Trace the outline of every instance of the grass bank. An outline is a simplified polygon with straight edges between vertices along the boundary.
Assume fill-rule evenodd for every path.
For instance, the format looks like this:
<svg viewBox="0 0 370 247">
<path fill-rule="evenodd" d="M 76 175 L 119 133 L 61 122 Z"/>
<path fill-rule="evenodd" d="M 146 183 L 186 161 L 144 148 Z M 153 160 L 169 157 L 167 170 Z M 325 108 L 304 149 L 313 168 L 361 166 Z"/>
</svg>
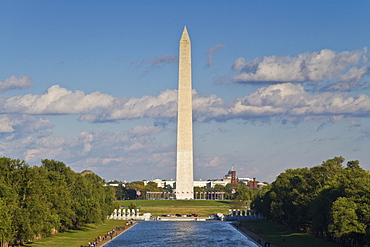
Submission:
<svg viewBox="0 0 370 247">
<path fill-rule="evenodd" d="M 124 226 L 127 221 L 117 220 L 108 220 L 101 225 L 89 224 L 76 230 L 71 230 L 61 233 L 56 234 L 50 237 L 45 238 L 25 245 L 25 246 L 30 247 L 51 247 L 49 246 L 57 247 L 61 247 L 82 246 L 80 245 L 87 246 L 88 241 L 92 241 L 99 236 L 103 236 L 113 229 L 118 226 Z"/>
<path fill-rule="evenodd" d="M 140 207 L 173 207 L 177 206 L 186 207 L 188 206 L 193 207 L 230 207 L 231 205 L 231 201 L 225 200 L 221 201 L 215 200 L 125 200 L 123 201 L 117 201 L 119 204 L 126 207 L 130 205 L 130 203 L 133 203 Z"/>
<path fill-rule="evenodd" d="M 224 201 L 202 200 L 128 200 L 124 201 L 118 201 L 119 205 L 127 208 L 132 202 L 140 209 L 140 213 L 150 213 L 154 216 L 158 216 L 166 214 L 172 215 L 177 214 L 181 214 L 185 215 L 192 214 L 197 214 L 200 216 L 205 217 L 210 215 L 219 213 L 228 214 L 228 211 L 231 205 L 230 201 Z"/>
<path fill-rule="evenodd" d="M 309 247 L 316 246 L 335 247 L 340 246 L 332 242 L 328 242 L 322 239 L 315 238 L 308 234 L 296 232 L 289 228 L 278 224 L 272 223 L 266 220 L 261 220 L 259 221 L 246 221 L 242 222 L 243 227 L 254 233 L 266 241 L 270 241 L 272 245 L 280 247 Z"/>
<path fill-rule="evenodd" d="M 197 214 L 202 217 L 206 217 L 212 215 L 210 214 L 215 214 L 220 213 L 227 214 L 228 212 L 228 208 L 220 208 L 198 207 L 141 207 L 140 210 L 141 213 L 150 213 L 154 216 L 168 215 L 183 214 L 181 215 Z"/>
</svg>

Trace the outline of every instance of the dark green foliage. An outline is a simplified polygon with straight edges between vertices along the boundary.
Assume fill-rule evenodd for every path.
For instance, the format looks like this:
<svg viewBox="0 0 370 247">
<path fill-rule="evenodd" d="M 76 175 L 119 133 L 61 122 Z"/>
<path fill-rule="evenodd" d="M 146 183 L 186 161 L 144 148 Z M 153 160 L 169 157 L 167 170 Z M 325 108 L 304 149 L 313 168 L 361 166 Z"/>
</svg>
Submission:
<svg viewBox="0 0 370 247">
<path fill-rule="evenodd" d="M 24 161 L 2 157 L 0 159 L 0 238 L 4 243 L 15 244 L 22 244 L 37 237 L 48 236 L 54 232 L 67 230 L 79 227 L 87 223 L 97 223 L 102 222 L 113 209 L 113 193 L 112 188 L 103 186 L 104 182 L 101 178 L 93 174 L 82 175 L 74 172 L 68 167 L 64 163 L 52 160 L 42 160 L 41 166 L 30 167 Z"/>
<path fill-rule="evenodd" d="M 169 185 L 167 185 L 163 188 L 157 186 L 157 183 L 151 181 L 144 185 L 144 181 L 135 181 L 130 183 L 126 183 L 125 186 L 116 186 L 115 188 L 115 192 L 116 200 L 128 200 L 145 199 L 146 197 L 146 192 L 172 192 L 173 188 Z M 140 191 L 140 195 L 137 194 L 138 191 Z"/>
<path fill-rule="evenodd" d="M 323 237 L 347 245 L 351 245 L 355 244 L 362 245 L 370 242 L 370 174 L 361 168 L 358 161 L 352 161 L 348 162 L 346 167 L 343 167 L 344 158 L 339 157 L 325 161 L 322 165 L 309 168 L 289 169 L 279 175 L 276 180 L 269 186 L 261 191 L 259 195 L 255 198 L 252 204 L 255 211 L 276 222 L 284 224 L 301 231 L 310 232 L 317 236 Z"/>
<path fill-rule="evenodd" d="M 146 199 L 146 192 L 173 192 L 173 188 L 168 184 L 163 188 L 157 186 L 157 183 L 151 181 L 144 185 L 144 181 L 135 181 L 130 183 L 126 183 L 125 186 L 114 186 L 116 200 L 127 200 Z M 224 199 L 229 199 L 242 201 L 243 205 L 253 199 L 258 193 L 261 189 L 251 189 L 244 184 L 232 184 L 230 183 L 224 186 L 217 184 L 213 188 L 205 187 L 194 187 L 194 192 L 225 192 Z M 233 195 L 231 192 L 233 189 L 236 191 Z M 140 191 L 140 196 L 137 195 L 137 191 Z"/>
</svg>

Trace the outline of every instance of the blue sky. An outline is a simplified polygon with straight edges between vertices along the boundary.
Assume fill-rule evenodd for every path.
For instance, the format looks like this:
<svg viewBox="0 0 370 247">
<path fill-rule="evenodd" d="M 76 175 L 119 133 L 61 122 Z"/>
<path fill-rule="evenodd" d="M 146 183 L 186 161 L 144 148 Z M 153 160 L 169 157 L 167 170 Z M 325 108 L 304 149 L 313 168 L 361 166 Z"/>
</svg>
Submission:
<svg viewBox="0 0 370 247">
<path fill-rule="evenodd" d="M 310 167 L 335 156 L 342 156 L 347 160 L 359 160 L 363 169 L 370 170 L 370 85 L 368 48 L 370 39 L 370 1 L 231 1 L 96 1 L 0 1 L 0 32 L 0 156 L 24 159 L 31 165 L 39 165 L 42 158 L 55 159 L 64 162 L 77 172 L 89 169 L 105 179 L 128 180 L 175 179 L 176 121 L 178 61 L 178 44 L 183 29 L 186 24 L 192 42 L 194 131 L 194 179 L 221 178 L 233 165 L 239 177 L 255 177 L 260 181 L 272 182 L 278 174 L 289 168 Z"/>
</svg>

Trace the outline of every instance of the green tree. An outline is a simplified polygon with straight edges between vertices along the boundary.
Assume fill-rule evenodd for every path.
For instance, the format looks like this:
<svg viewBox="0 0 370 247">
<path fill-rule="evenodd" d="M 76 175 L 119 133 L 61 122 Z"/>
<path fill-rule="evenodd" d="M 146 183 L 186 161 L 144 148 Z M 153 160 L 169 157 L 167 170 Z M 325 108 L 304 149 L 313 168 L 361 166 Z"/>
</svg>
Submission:
<svg viewBox="0 0 370 247">
<path fill-rule="evenodd" d="M 76 174 L 68 167 L 62 162 L 57 161 L 53 160 L 48 160 L 46 159 L 41 161 L 41 167 L 45 169 L 49 180 L 51 189 L 49 195 L 49 200 L 52 204 L 52 210 L 58 214 L 60 223 L 59 231 L 64 231 L 72 228 L 77 227 L 76 222 L 78 222 L 75 207 L 76 202 L 73 199 L 73 193 L 75 185 L 75 178 Z"/>
<path fill-rule="evenodd" d="M 343 164 L 345 158 L 339 157 L 335 157 L 322 163 L 321 165 L 308 168 L 289 169 L 279 175 L 275 181 L 264 189 L 262 189 L 252 202 L 252 208 L 257 212 L 274 221 L 289 225 L 296 229 L 313 232 L 315 235 L 332 240 L 334 238 L 341 243 L 353 245 L 363 245 L 370 242 L 370 179 L 369 172 L 363 170 L 359 165 L 359 161 L 349 161 L 344 169 Z"/>
<path fill-rule="evenodd" d="M 167 192 L 171 192 L 172 194 L 173 190 L 173 189 L 171 185 L 170 184 L 166 184 L 163 189 Z"/>
<path fill-rule="evenodd" d="M 84 177 L 80 174 L 74 172 L 68 167 L 64 163 L 52 160 L 42 160 L 42 165 L 31 167 L 21 160 L 2 157 L 0 159 L 0 239 L 6 244 L 22 244 L 32 239 L 47 236 L 56 231 L 61 231 L 81 226 L 86 223 L 95 223 L 102 222 L 113 209 L 113 193 L 112 188 L 104 187 L 104 181 L 99 177 L 94 174 L 89 174 Z"/>
<path fill-rule="evenodd" d="M 115 199 L 118 200 L 124 200 L 128 198 L 128 195 L 125 187 L 123 186 L 114 186 L 113 189 L 114 187 L 115 195 Z"/>
<path fill-rule="evenodd" d="M 6 244 L 14 239 L 15 231 L 14 227 L 12 223 L 12 217 L 14 214 L 16 208 L 14 204 L 13 203 L 9 203 L 9 200 L 0 197 L 0 243 L 2 243 Z"/>
<path fill-rule="evenodd" d="M 332 205 L 331 213 L 332 221 L 329 225 L 329 230 L 333 233 L 335 237 L 339 238 L 345 236 L 353 236 L 367 233 L 366 232 L 366 225 L 359 221 L 357 213 L 358 207 L 356 203 L 345 197 L 339 197 Z"/>
<path fill-rule="evenodd" d="M 139 199 L 144 199 L 146 196 L 144 192 L 145 192 L 145 186 L 143 181 L 137 181 L 130 183 L 126 184 L 126 191 L 128 195 L 130 200 Z M 140 196 L 137 195 L 137 191 L 140 191 Z"/>
<path fill-rule="evenodd" d="M 235 197 L 236 195 L 231 192 L 233 191 L 234 189 L 236 193 L 236 191 L 238 186 L 237 184 L 232 184 L 231 183 L 227 184 L 224 188 L 225 196 L 225 198 L 231 199 L 235 199 Z"/>
</svg>

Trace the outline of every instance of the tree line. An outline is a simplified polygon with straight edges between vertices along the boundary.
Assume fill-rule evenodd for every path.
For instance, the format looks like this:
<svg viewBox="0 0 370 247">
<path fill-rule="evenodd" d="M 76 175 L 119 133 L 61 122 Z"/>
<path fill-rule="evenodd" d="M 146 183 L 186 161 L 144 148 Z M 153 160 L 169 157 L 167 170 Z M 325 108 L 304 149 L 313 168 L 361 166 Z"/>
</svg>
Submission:
<svg viewBox="0 0 370 247">
<path fill-rule="evenodd" d="M 370 173 L 361 168 L 358 161 L 348 161 L 345 167 L 342 163 L 346 160 L 342 157 L 335 157 L 324 162 L 320 165 L 308 168 L 289 169 L 279 175 L 275 181 L 270 185 L 266 186 L 255 198 L 252 203 L 252 208 L 258 213 L 275 222 L 287 225 L 295 229 L 313 234 L 313 235 L 348 246 L 362 246 L 369 245 L 370 241 Z"/>
<path fill-rule="evenodd" d="M 115 196 L 116 200 L 127 200 L 146 199 L 146 192 L 173 192 L 174 190 L 169 184 L 164 187 L 158 187 L 157 183 L 151 181 L 146 183 L 145 185 L 144 181 L 133 181 L 135 182 L 126 183 L 122 186 L 115 186 Z M 244 183 L 236 184 L 232 184 L 230 183 L 225 186 L 217 184 L 213 187 L 194 187 L 194 192 L 225 192 L 225 199 L 236 200 L 244 203 L 253 199 L 258 193 L 261 189 L 252 189 L 248 187 Z M 113 183 L 123 184 L 118 181 L 114 181 Z M 139 196 L 137 191 L 140 191 Z"/>
<path fill-rule="evenodd" d="M 112 188 L 104 186 L 104 180 L 95 174 L 89 174 L 83 175 L 73 171 L 63 163 L 58 161 L 45 159 L 41 161 L 41 166 L 30 166 L 23 161 L 18 159 L 12 159 L 4 157 L 0 157 L 0 239 L 3 246 L 22 244 L 37 239 L 56 233 L 76 228 L 88 223 L 98 223 L 103 222 L 113 209 L 114 192 Z"/>
</svg>

